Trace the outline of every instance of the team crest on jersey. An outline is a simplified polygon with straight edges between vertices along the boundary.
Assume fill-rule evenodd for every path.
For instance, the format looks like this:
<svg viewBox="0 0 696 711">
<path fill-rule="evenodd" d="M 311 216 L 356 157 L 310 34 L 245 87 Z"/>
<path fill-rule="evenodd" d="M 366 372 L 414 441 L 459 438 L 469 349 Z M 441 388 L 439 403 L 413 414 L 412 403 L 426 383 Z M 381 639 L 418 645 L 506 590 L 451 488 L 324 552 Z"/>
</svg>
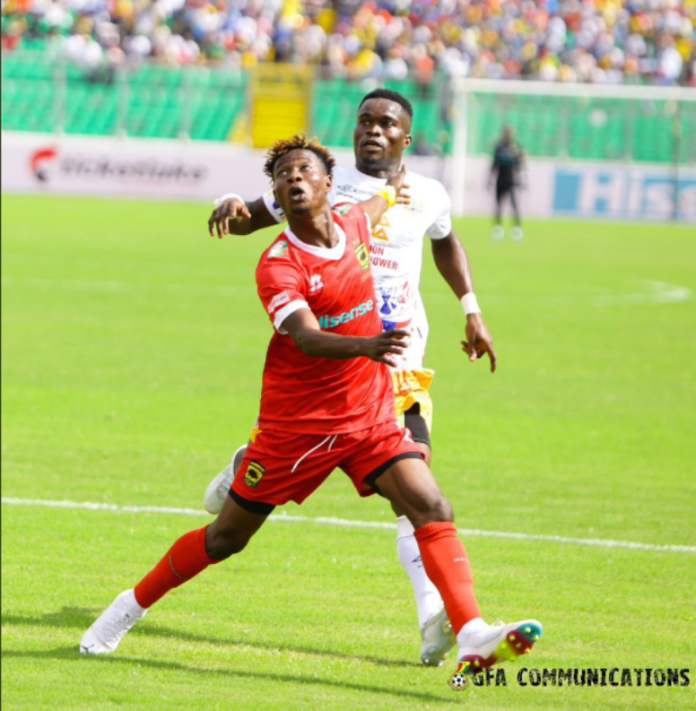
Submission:
<svg viewBox="0 0 696 711">
<path fill-rule="evenodd" d="M 370 264 L 370 260 L 368 252 L 366 247 L 364 243 L 360 242 L 355 249 L 355 253 L 358 261 L 362 269 L 365 271 L 369 270 Z"/>
<path fill-rule="evenodd" d="M 345 216 L 352 209 L 353 205 L 351 204 L 343 204 L 336 208 L 335 207 L 335 211 L 338 215 L 342 216 Z"/>
<path fill-rule="evenodd" d="M 288 248 L 288 243 L 285 241 L 280 241 L 273 245 L 269 251 L 268 255 L 269 259 L 279 257 L 283 255 L 287 252 Z"/>
<path fill-rule="evenodd" d="M 244 477 L 244 483 L 251 487 L 257 488 L 261 480 L 266 473 L 266 469 L 259 463 L 255 461 L 251 461 L 248 466 L 247 471 Z"/>
</svg>

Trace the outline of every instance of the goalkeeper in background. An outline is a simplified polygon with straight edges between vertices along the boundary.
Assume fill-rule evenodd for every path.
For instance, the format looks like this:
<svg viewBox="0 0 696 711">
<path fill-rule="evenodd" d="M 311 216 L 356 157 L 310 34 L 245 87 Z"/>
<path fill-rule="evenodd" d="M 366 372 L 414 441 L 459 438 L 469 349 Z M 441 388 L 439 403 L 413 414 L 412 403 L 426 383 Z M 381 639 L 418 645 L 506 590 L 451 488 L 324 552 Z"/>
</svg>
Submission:
<svg viewBox="0 0 696 711">
<path fill-rule="evenodd" d="M 496 198 L 494 225 L 492 232 L 492 237 L 497 240 L 502 240 L 504 236 L 504 229 L 501 222 L 503 200 L 508 196 L 512 208 L 515 224 L 511 231 L 511 240 L 520 241 L 523 237 L 519 207 L 516 189 L 520 187 L 525 187 L 523 183 L 524 163 L 524 154 L 521 148 L 514 140 L 514 130 L 507 125 L 503 130 L 502 136 L 494 151 L 488 184 L 490 190 L 495 180 L 495 200 Z"/>
</svg>

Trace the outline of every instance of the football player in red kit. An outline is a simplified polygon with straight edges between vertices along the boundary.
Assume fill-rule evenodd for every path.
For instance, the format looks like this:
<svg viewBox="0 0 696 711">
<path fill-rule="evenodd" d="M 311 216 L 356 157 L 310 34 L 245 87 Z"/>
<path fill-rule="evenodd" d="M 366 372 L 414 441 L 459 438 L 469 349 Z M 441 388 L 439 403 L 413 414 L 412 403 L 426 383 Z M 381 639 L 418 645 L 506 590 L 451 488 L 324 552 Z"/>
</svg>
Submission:
<svg viewBox="0 0 696 711">
<path fill-rule="evenodd" d="M 121 594 L 84 635 L 80 650 L 87 654 L 113 653 L 126 633 L 168 591 L 188 581 L 208 567 L 242 551 L 276 506 L 292 500 L 300 504 L 338 467 L 349 476 L 361 497 L 379 493 L 404 511 L 413 525 L 426 572 L 441 594 L 459 646 L 459 661 L 468 661 L 472 673 L 530 650 L 543 632 L 536 620 L 490 626 L 482 620 L 474 590 L 470 564 L 453 522 L 453 512 L 424 460 L 422 449 L 395 420 L 392 380 L 387 365 L 408 347 L 408 331 L 397 329 L 383 333 L 370 271 L 369 246 L 371 227 L 394 202 L 404 180 L 404 168 L 373 198 L 359 204 L 331 207 L 328 201 L 334 160 L 320 143 L 298 136 L 272 146 L 265 165 L 278 201 L 287 215 L 289 227 L 263 254 L 256 275 L 258 291 L 275 329 L 266 358 L 258 426 L 218 518 L 211 525 L 190 532 L 178 539 L 161 561 L 132 589 Z"/>
</svg>

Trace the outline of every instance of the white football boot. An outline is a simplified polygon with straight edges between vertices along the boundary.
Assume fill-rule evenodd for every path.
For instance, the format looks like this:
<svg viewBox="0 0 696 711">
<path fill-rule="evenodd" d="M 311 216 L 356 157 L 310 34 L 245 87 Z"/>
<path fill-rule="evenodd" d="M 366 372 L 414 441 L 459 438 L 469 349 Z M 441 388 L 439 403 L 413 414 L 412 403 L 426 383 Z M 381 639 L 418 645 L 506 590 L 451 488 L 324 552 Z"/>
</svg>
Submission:
<svg viewBox="0 0 696 711">
<path fill-rule="evenodd" d="M 524 237 L 524 233 L 522 227 L 518 226 L 514 226 L 511 230 L 511 237 L 512 241 L 517 242 L 521 241 Z"/>
<path fill-rule="evenodd" d="M 506 661 L 513 661 L 522 655 L 530 652 L 533 646 L 542 636 L 543 630 L 541 623 L 535 620 L 528 620 L 507 624 L 499 621 L 493 625 L 487 625 L 481 618 L 467 624 L 456 637 L 459 644 L 458 662 L 469 662 L 469 667 L 466 673 L 472 675 L 490 667 L 495 664 Z"/>
<path fill-rule="evenodd" d="M 422 641 L 421 658 L 424 664 L 428 666 L 441 666 L 448 654 L 455 644 L 456 640 L 446 611 L 443 607 L 440 611 L 432 615 L 426 622 L 421 630 Z"/>
<path fill-rule="evenodd" d="M 206 491 L 204 499 L 204 506 L 207 512 L 213 515 L 219 514 L 227 497 L 234 478 L 243 460 L 247 445 L 244 445 L 235 451 L 228 466 L 216 476 L 210 483 Z"/>
<path fill-rule="evenodd" d="M 80 652 L 84 654 L 110 654 L 116 650 L 125 634 L 140 620 L 147 614 L 147 609 L 142 607 L 137 603 L 133 590 L 127 590 L 119 595 L 114 601 L 93 624 L 84 635 L 80 644 Z"/>
<path fill-rule="evenodd" d="M 504 227 L 501 225 L 496 225 L 492 228 L 491 235 L 494 241 L 501 241 L 504 239 L 505 233 Z"/>
</svg>

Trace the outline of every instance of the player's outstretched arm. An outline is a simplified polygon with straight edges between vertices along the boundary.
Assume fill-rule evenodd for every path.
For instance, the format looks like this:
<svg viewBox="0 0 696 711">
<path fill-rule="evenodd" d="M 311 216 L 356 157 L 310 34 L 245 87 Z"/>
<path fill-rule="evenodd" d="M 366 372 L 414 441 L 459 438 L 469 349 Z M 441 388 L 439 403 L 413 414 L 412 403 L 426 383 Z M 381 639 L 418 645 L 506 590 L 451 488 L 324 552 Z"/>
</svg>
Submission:
<svg viewBox="0 0 696 711">
<path fill-rule="evenodd" d="M 431 240 L 434 260 L 439 271 L 457 297 L 461 300 L 467 294 L 473 294 L 473 281 L 470 265 L 467 254 L 461 242 L 453 230 L 446 238 Z M 467 312 L 466 341 L 462 341 L 462 348 L 469 356 L 470 361 L 475 361 L 488 354 L 492 372 L 496 372 L 497 362 L 492 339 L 480 312 L 477 309 L 471 312 Z"/>
<path fill-rule="evenodd" d="M 384 190 L 381 190 L 372 197 L 360 203 L 358 203 L 367 214 L 372 225 L 376 225 L 381 219 L 384 213 L 397 202 L 401 202 L 408 199 L 405 191 L 407 187 L 405 183 L 407 173 L 406 166 L 402 165 L 400 171 L 392 176 L 388 179 Z"/>
<path fill-rule="evenodd" d="M 308 356 L 336 359 L 347 359 L 361 357 L 367 357 L 377 362 L 394 365 L 393 357 L 404 353 L 409 344 L 409 331 L 402 329 L 384 331 L 376 336 L 370 337 L 346 336 L 321 330 L 316 318 L 310 309 L 303 308 L 296 311 L 287 317 L 282 323 L 281 328 L 286 331 L 300 349 Z"/>
<path fill-rule="evenodd" d="M 278 224 L 276 220 L 268 210 L 262 197 L 250 202 L 246 202 L 240 197 L 234 196 L 227 199 L 222 200 L 212 213 L 208 221 L 209 232 L 212 237 L 216 235 L 220 238 L 227 234 L 244 235 L 250 234 L 263 228 Z"/>
</svg>

